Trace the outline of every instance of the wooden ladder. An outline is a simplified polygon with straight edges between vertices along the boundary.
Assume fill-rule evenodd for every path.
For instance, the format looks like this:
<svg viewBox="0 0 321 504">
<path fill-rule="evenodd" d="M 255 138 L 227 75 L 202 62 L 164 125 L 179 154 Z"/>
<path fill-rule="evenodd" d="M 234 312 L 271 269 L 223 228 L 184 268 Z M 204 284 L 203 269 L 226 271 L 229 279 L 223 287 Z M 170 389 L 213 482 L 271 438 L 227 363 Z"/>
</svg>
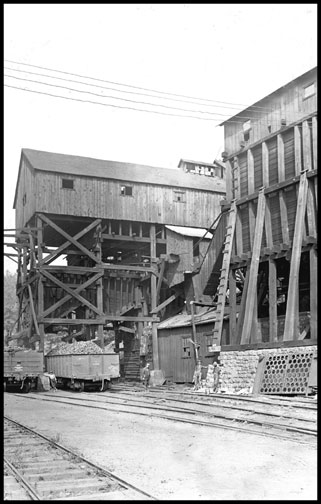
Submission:
<svg viewBox="0 0 321 504">
<path fill-rule="evenodd" d="M 230 261 L 233 243 L 236 219 L 236 203 L 234 199 L 231 205 L 228 216 L 225 239 L 224 244 L 222 265 L 218 290 L 218 296 L 216 314 L 216 319 L 213 332 L 214 340 L 214 345 L 220 345 L 221 339 L 226 297 L 226 293 L 227 289 L 229 272 Z"/>
<path fill-rule="evenodd" d="M 261 247 L 265 215 L 266 198 L 264 192 L 264 187 L 262 187 L 259 192 L 258 198 L 257 211 L 253 244 L 247 291 L 244 295 L 246 295 L 246 301 L 244 311 L 244 320 L 241 338 L 241 344 L 249 343 L 250 339 L 255 300 L 257 293 L 257 280 L 260 256 Z"/>
</svg>

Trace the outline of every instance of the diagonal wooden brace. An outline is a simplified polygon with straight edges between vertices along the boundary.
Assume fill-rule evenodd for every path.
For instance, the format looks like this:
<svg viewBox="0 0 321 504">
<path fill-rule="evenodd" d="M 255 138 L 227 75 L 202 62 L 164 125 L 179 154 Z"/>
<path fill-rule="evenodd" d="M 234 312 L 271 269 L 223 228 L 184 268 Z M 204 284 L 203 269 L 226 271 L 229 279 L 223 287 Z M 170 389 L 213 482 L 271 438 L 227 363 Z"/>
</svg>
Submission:
<svg viewBox="0 0 321 504">
<path fill-rule="evenodd" d="M 58 256 L 68 245 L 73 244 L 87 255 L 93 260 L 97 263 L 101 262 L 96 257 L 96 256 L 80 243 L 77 240 L 92 229 L 101 223 L 101 219 L 97 219 L 73 237 L 72 237 L 53 222 L 43 214 L 39 214 L 39 217 L 46 223 L 67 239 L 67 241 L 54 251 L 48 256 L 39 262 L 39 265 L 48 264 Z"/>
<path fill-rule="evenodd" d="M 95 306 L 88 301 L 70 288 L 68 287 L 62 282 L 57 279 L 47 271 L 46 270 L 42 270 L 42 274 L 54 283 L 58 285 L 59 287 L 63 289 L 69 294 L 77 299 L 84 305 L 85 305 L 96 313 L 101 317 L 105 316 L 103 312 L 102 312 Z"/>
<path fill-rule="evenodd" d="M 58 301 L 53 305 L 43 312 L 43 317 L 46 317 L 51 313 L 61 306 L 73 297 L 69 294 L 68 294 Z M 79 286 L 75 289 L 73 290 L 73 294 L 77 294 L 84 290 L 90 285 L 99 279 L 103 274 L 103 272 L 99 272 L 94 276 L 89 279 L 84 283 Z"/>
</svg>

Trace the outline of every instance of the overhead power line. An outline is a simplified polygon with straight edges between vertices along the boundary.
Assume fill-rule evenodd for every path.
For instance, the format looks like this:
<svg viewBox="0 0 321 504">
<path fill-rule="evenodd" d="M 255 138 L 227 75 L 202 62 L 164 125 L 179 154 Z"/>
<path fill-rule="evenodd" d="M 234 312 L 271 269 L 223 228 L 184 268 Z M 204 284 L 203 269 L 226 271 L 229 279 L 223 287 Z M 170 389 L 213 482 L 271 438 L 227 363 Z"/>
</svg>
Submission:
<svg viewBox="0 0 321 504">
<path fill-rule="evenodd" d="M 56 80 L 61 80 L 66 82 L 70 82 L 80 84 L 86 86 L 109 90 L 119 92 L 117 93 L 122 93 L 140 96 L 146 96 L 164 100 L 204 106 L 221 109 L 227 109 L 236 110 L 240 112 L 240 106 L 236 107 L 233 105 L 228 105 L 206 104 L 202 104 L 197 101 L 174 98 L 164 96 L 160 96 L 150 93 L 143 93 L 136 91 L 131 91 L 119 89 L 112 87 L 95 84 L 67 78 L 54 76 L 42 73 L 29 71 L 30 70 L 22 70 L 4 66 L 4 69 L 15 72 L 29 74 Z M 230 113 L 234 115 L 239 112 Z"/>
<path fill-rule="evenodd" d="M 247 105 L 233 102 L 229 102 L 223 101 L 204 98 L 195 97 L 186 95 L 178 94 L 156 90 L 122 83 L 116 82 L 79 74 L 64 71 L 36 65 L 10 60 L 5 60 L 3 61 L 10 63 L 37 68 L 44 70 L 55 72 L 76 77 L 84 78 L 96 81 L 127 87 L 160 94 L 165 95 L 189 99 L 194 100 L 204 101 L 208 103 L 211 103 L 231 105 L 248 108 L 258 109 L 262 109 L 267 110 L 266 107 L 259 106 L 253 105 Z"/>
<path fill-rule="evenodd" d="M 186 118 L 190 118 L 202 120 L 213 121 L 221 121 L 221 119 L 216 119 L 209 117 L 201 117 L 189 115 L 178 114 L 142 109 L 132 107 L 109 104 L 101 102 L 97 102 L 90 100 L 82 100 L 82 99 L 63 96 L 39 91 L 23 88 L 6 84 L 3 85 L 6 87 L 28 92 L 44 95 L 74 101 L 104 106 L 122 109 L 125 109 L 162 115 Z"/>
<path fill-rule="evenodd" d="M 102 98 L 106 98 L 115 100 L 119 100 L 132 103 L 143 105 L 159 107 L 182 112 L 183 112 L 212 115 L 215 116 L 230 117 L 230 114 L 225 114 L 217 112 L 211 112 L 200 110 L 187 109 L 176 107 L 171 106 L 163 104 L 155 103 L 133 100 L 110 95 L 105 95 L 97 93 L 90 91 L 86 91 L 50 83 L 14 76 L 11 76 L 7 74 L 4 74 L 4 77 L 8 77 L 13 79 L 20 80 L 32 83 L 43 85 L 75 92 L 84 94 L 88 94 Z M 246 120 L 250 118 L 246 116 L 239 116 L 239 118 Z"/>
</svg>

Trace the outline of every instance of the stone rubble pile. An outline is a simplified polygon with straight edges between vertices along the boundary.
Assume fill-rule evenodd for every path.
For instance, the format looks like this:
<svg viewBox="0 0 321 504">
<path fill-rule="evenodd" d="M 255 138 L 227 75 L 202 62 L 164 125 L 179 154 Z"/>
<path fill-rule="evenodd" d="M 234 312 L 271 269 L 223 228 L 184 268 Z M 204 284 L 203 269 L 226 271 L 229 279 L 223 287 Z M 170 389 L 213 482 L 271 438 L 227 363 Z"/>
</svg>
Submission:
<svg viewBox="0 0 321 504">
<path fill-rule="evenodd" d="M 47 355 L 57 355 L 78 354 L 92 354 L 103 353 L 102 349 L 98 345 L 91 341 L 77 341 L 79 342 L 67 343 L 59 343 L 56 347 L 49 351 Z"/>
</svg>

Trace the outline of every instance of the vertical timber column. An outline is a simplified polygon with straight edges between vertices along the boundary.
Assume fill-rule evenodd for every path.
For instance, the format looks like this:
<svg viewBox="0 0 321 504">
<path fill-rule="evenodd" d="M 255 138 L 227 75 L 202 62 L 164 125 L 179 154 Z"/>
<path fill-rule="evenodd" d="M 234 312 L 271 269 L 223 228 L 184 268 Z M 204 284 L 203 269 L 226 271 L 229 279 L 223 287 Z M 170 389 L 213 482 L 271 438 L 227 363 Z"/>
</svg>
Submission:
<svg viewBox="0 0 321 504">
<path fill-rule="evenodd" d="M 277 273 L 276 262 L 270 255 L 269 260 L 269 277 L 268 281 L 269 295 L 269 342 L 277 342 Z"/>
<path fill-rule="evenodd" d="M 317 309 L 318 305 L 317 298 L 317 281 L 318 283 L 317 274 L 317 251 L 313 246 L 310 251 L 310 331 L 311 339 L 317 339 Z"/>
<path fill-rule="evenodd" d="M 104 309 L 103 304 L 103 274 L 99 279 L 97 283 L 97 307 L 102 313 Z M 99 259 L 99 263 L 101 268 L 102 256 L 102 239 L 101 224 L 98 224 L 96 229 L 97 237 L 97 243 L 96 247 L 97 257 Z M 99 323 L 97 331 L 98 340 L 99 339 L 100 346 L 104 351 L 104 342 L 103 325 Z M 103 268 L 102 273 L 104 272 Z"/>
<path fill-rule="evenodd" d="M 43 317 L 44 307 L 44 296 L 43 277 L 41 272 L 42 268 L 39 264 L 43 259 L 42 255 L 43 235 L 43 222 L 38 215 L 36 220 L 37 232 L 37 249 L 38 255 L 37 259 L 38 265 L 40 276 L 38 280 L 38 319 L 41 319 Z M 39 351 L 43 352 L 45 348 L 45 337 L 44 324 L 39 322 L 39 330 L 40 338 Z"/>
<path fill-rule="evenodd" d="M 156 321 L 152 323 L 152 337 L 153 359 L 153 365 L 154 369 L 159 369 L 158 339 L 157 336 L 157 328 Z M 150 229 L 150 247 L 151 265 L 156 259 L 156 231 L 155 224 L 151 224 Z M 152 310 L 156 308 L 157 296 L 157 292 L 156 277 L 153 273 L 151 276 L 151 306 Z M 154 266 L 156 269 L 156 263 L 154 262 Z"/>
</svg>

